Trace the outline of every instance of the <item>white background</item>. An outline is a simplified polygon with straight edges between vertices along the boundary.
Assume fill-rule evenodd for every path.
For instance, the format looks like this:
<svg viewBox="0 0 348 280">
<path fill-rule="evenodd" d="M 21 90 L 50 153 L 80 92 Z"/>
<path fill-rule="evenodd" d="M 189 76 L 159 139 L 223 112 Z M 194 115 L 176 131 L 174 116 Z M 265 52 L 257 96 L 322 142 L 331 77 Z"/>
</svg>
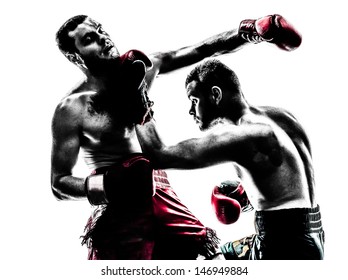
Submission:
<svg viewBox="0 0 348 280">
<path fill-rule="evenodd" d="M 271 1 L 243 0 L 233 1 L 222 0 L 208 1 L 115 1 L 65 1 L 7 1 L 1 8 L 1 111 L 1 192 L 2 196 L 0 233 L 3 279 L 17 279 L 43 276 L 49 279 L 81 277 L 97 279 L 104 262 L 86 262 L 86 248 L 80 245 L 80 236 L 91 210 L 88 202 L 57 202 L 50 191 L 50 178 L 51 120 L 56 104 L 83 76 L 78 69 L 66 60 L 55 45 L 55 33 L 64 21 L 77 14 L 86 14 L 102 23 L 122 54 L 133 47 L 147 53 L 175 49 L 198 42 L 217 33 L 238 27 L 240 20 L 247 18 L 255 18 L 274 13 L 282 14 L 300 30 L 303 36 L 303 43 L 299 49 L 290 53 L 282 51 L 267 43 L 251 45 L 236 53 L 219 57 L 222 61 L 235 70 L 241 81 L 243 91 L 250 103 L 257 105 L 270 105 L 284 107 L 293 112 L 306 128 L 312 144 L 317 184 L 317 197 L 322 210 L 322 218 L 326 233 L 325 261 L 319 262 L 277 262 L 247 263 L 253 272 L 248 275 L 248 279 L 280 277 L 286 279 L 296 275 L 320 276 L 345 275 L 347 220 L 345 215 L 347 196 L 347 137 L 346 129 L 347 61 L 346 14 L 343 1 Z M 244 214 L 235 225 L 225 226 L 218 223 L 212 213 L 210 203 L 210 194 L 212 186 L 233 176 L 227 164 L 202 170 L 190 171 L 169 171 L 170 181 L 185 204 L 207 225 L 217 229 L 223 242 L 240 238 L 253 232 L 252 214 Z M 188 114 L 189 104 L 185 95 L 184 80 L 191 67 L 157 79 L 150 94 L 155 103 L 156 118 L 162 135 L 167 143 L 175 142 L 199 134 L 198 129 Z M 163 265 L 175 265 L 179 267 L 213 264 L 207 262 L 158 262 Z M 88 175 L 84 165 L 79 163 L 75 173 L 82 176 Z M 139 265 L 151 265 L 155 264 L 141 261 Z M 138 263 L 117 262 L 133 266 Z"/>
</svg>

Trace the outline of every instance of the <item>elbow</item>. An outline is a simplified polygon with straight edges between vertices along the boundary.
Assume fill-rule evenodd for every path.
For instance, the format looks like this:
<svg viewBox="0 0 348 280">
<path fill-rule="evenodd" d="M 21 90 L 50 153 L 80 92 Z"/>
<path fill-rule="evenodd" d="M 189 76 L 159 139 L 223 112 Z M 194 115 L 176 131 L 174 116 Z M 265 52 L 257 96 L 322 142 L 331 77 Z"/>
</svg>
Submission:
<svg viewBox="0 0 348 280">
<path fill-rule="evenodd" d="M 64 200 L 60 192 L 56 189 L 52 187 L 51 189 L 54 197 L 56 198 L 56 200 L 60 201 Z"/>
<path fill-rule="evenodd" d="M 54 197 L 59 201 L 63 200 L 62 194 L 61 193 L 58 187 L 54 184 L 51 185 L 51 190 Z"/>
<path fill-rule="evenodd" d="M 52 176 L 51 183 L 51 190 L 54 197 L 59 201 L 64 200 L 64 196 L 62 191 L 62 187 L 60 181 L 60 177 L 56 177 Z"/>
</svg>

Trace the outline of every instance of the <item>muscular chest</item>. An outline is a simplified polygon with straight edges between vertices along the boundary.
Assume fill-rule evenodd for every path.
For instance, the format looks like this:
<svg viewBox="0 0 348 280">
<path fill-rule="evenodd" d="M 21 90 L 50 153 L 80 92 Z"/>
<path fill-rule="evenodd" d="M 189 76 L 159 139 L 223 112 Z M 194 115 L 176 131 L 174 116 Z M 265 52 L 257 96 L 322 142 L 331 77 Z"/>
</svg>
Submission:
<svg viewBox="0 0 348 280">
<path fill-rule="evenodd" d="M 120 121 L 108 113 L 97 113 L 92 110 L 88 110 L 84 119 L 83 126 L 83 136 L 85 144 L 90 145 L 111 145 L 109 144 L 117 145 L 118 143 L 126 141 L 130 138 L 134 137 L 134 133 L 132 128 L 128 128 L 124 126 L 120 125 Z"/>
</svg>

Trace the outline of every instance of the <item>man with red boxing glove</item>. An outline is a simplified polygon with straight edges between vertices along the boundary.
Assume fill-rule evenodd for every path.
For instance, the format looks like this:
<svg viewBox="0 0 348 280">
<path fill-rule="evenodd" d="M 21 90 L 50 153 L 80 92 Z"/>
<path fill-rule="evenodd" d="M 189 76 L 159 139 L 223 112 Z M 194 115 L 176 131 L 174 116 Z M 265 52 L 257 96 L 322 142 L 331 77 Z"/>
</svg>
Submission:
<svg viewBox="0 0 348 280">
<path fill-rule="evenodd" d="M 292 114 L 283 109 L 266 106 L 254 107 L 245 99 L 237 75 L 229 68 L 218 60 L 210 59 L 197 66 L 191 71 L 186 80 L 186 91 L 191 104 L 189 112 L 201 129 L 207 131 L 203 137 L 184 140 L 175 145 L 167 146 L 163 143 L 152 120 L 144 125 L 136 127 L 139 140 L 144 152 L 149 155 L 155 168 L 195 169 L 232 161 L 242 176 L 249 176 L 251 184 L 245 185 L 247 196 L 237 182 L 227 182 L 213 189 L 212 202 L 217 218 L 224 223 L 233 223 L 238 219 L 242 205 L 249 205 L 248 199 L 255 210 L 255 223 L 256 233 L 239 240 L 221 245 L 221 251 L 226 259 L 248 259 L 255 260 L 324 259 L 324 232 L 322 226 L 320 209 L 315 196 L 315 184 L 309 139 L 301 125 Z M 288 43 L 278 42 L 282 49 L 288 50 Z"/>
<path fill-rule="evenodd" d="M 142 126 L 152 118 L 152 104 L 147 94 L 157 74 L 167 73 L 200 61 L 205 58 L 219 54 L 233 52 L 251 42 L 267 41 L 281 47 L 284 43 L 294 50 L 301 42 L 301 36 L 280 16 L 268 16 L 262 21 L 250 21 L 243 27 L 213 36 L 195 45 L 168 52 L 161 52 L 148 56 L 137 50 L 132 50 L 120 55 L 109 35 L 105 32 L 100 24 L 87 16 L 81 15 L 69 19 L 59 30 L 56 37 L 59 48 L 69 61 L 77 65 L 85 75 L 85 79 L 70 91 L 61 101 L 56 108 L 52 122 L 51 187 L 56 199 L 65 200 L 88 199 L 91 204 L 96 206 L 87 224 L 83 241 L 89 248 L 89 259 L 196 259 L 199 254 L 208 259 L 213 257 L 216 252 L 218 240 L 214 231 L 204 226 L 182 203 L 170 186 L 166 173 L 162 170 L 154 170 L 153 164 L 143 152 L 137 138 L 135 126 Z M 83 179 L 72 174 L 81 148 L 87 166 L 93 171 Z M 286 33 L 297 36 L 297 40 L 286 43 L 287 37 Z"/>
</svg>

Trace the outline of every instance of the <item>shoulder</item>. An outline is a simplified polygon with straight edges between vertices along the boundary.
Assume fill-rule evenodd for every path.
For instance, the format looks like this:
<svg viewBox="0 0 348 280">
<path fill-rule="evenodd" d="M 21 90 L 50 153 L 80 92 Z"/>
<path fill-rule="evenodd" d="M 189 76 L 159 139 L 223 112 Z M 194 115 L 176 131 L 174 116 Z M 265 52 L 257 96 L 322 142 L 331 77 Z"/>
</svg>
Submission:
<svg viewBox="0 0 348 280">
<path fill-rule="evenodd" d="M 83 119 L 85 110 L 86 112 L 87 104 L 88 100 L 90 100 L 90 96 L 95 92 L 87 91 L 85 92 L 75 93 L 67 95 L 60 101 L 56 107 L 53 117 L 53 122 L 58 122 L 62 124 L 67 123 L 71 123 L 78 122 Z"/>
<path fill-rule="evenodd" d="M 268 117 L 260 108 L 252 107 L 249 112 L 244 113 L 244 115 L 240 118 L 238 122 L 238 126 L 253 126 L 257 125 L 262 126 L 268 126 L 272 127 L 275 125 L 271 118 Z"/>
<path fill-rule="evenodd" d="M 287 110 L 280 108 L 265 106 L 261 107 L 265 114 L 277 124 L 280 128 L 284 130 L 293 141 L 301 141 L 305 144 L 309 151 L 311 150 L 309 138 L 303 126 L 293 114 Z"/>
<path fill-rule="evenodd" d="M 277 120 L 282 121 L 286 120 L 290 122 L 298 122 L 297 118 L 289 111 L 283 108 L 278 107 L 266 106 L 262 106 L 258 108 L 263 114 L 277 121 Z"/>
<path fill-rule="evenodd" d="M 67 95 L 61 99 L 57 106 L 57 109 L 74 110 L 74 109 L 78 110 L 84 109 L 90 99 L 95 93 L 95 91 L 93 91 L 87 90 L 89 91 L 75 92 Z"/>
<path fill-rule="evenodd" d="M 288 132 L 296 129 L 297 131 L 301 130 L 300 128 L 300 124 L 296 118 L 292 113 L 285 109 L 279 107 L 265 106 L 260 106 L 258 107 L 252 107 L 250 111 L 252 113 L 244 115 L 242 119 L 245 123 L 249 121 L 255 123 L 257 122 L 271 125 L 282 129 Z"/>
</svg>

